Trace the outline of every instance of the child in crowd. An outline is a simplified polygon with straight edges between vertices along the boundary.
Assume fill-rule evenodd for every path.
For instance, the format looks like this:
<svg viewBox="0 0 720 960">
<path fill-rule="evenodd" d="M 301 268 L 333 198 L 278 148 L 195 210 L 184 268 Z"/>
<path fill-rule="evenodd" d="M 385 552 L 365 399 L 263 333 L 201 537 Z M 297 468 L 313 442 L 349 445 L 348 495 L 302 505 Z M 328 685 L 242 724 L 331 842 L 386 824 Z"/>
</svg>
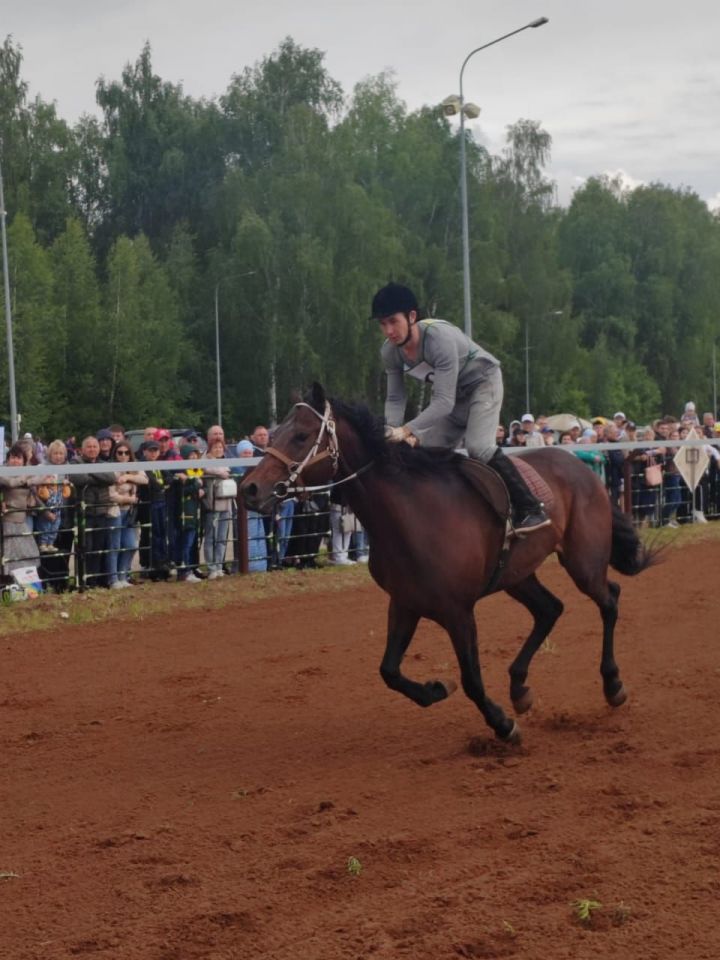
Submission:
<svg viewBox="0 0 720 960">
<path fill-rule="evenodd" d="M 199 468 L 189 468 L 175 474 L 173 480 L 177 490 L 176 501 L 178 510 L 177 527 L 176 560 L 178 571 L 178 581 L 196 583 L 202 580 L 194 574 L 191 563 L 192 552 L 197 536 L 200 513 L 200 502 L 204 495 L 203 482 L 203 470 Z M 184 460 L 198 460 L 201 454 L 196 446 L 187 443 L 180 446 L 180 458 Z"/>
<path fill-rule="evenodd" d="M 72 489 L 68 480 L 57 474 L 47 476 L 35 489 L 40 508 L 35 521 L 39 550 L 40 554 L 53 554 L 58 552 L 56 542 L 63 518 L 63 513 L 72 497 Z M 59 466 L 67 462 L 67 450 L 63 441 L 56 439 L 49 444 L 46 451 L 48 463 L 55 466 Z"/>
</svg>

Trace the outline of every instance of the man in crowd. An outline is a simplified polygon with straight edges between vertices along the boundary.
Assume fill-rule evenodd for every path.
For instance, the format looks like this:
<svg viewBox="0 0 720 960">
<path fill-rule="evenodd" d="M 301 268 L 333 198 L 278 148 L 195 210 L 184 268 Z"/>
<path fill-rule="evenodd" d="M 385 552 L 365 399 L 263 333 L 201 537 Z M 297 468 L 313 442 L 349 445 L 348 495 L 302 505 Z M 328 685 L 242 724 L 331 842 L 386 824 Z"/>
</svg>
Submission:
<svg viewBox="0 0 720 960">
<path fill-rule="evenodd" d="M 526 413 L 521 416 L 521 428 L 526 435 L 525 440 L 525 446 L 529 448 L 536 447 L 540 447 L 544 446 L 544 441 L 542 435 L 536 428 L 535 420 L 532 414 Z"/>
<path fill-rule="evenodd" d="M 257 425 L 250 435 L 249 439 L 253 446 L 253 456 L 263 456 L 269 444 L 269 431 L 267 427 L 262 425 Z"/>
</svg>

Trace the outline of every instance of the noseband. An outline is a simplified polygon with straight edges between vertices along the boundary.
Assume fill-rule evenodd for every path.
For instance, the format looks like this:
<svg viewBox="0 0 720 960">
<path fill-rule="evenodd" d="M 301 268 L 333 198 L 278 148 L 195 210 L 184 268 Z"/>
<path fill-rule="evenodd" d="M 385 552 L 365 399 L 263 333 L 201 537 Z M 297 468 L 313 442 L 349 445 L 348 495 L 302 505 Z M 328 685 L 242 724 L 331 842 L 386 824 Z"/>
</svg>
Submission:
<svg viewBox="0 0 720 960">
<path fill-rule="evenodd" d="M 288 469 L 288 480 L 277 481 L 273 489 L 273 495 L 278 501 L 292 496 L 328 490 L 352 480 L 359 476 L 372 466 L 373 460 L 343 479 L 309 487 L 302 483 L 302 473 L 306 468 L 329 458 L 332 465 L 332 475 L 334 479 L 342 459 L 336 432 L 336 424 L 330 403 L 326 399 L 323 414 L 319 413 L 313 406 L 304 402 L 296 403 L 295 408 L 304 407 L 311 411 L 320 421 L 320 427 L 316 438 L 310 450 L 301 462 L 293 461 L 281 451 L 273 447 L 268 447 L 265 453 L 281 461 Z M 324 449 L 319 449 L 324 437 L 325 445 Z"/>
<path fill-rule="evenodd" d="M 323 415 L 309 404 L 303 402 L 297 403 L 294 408 L 305 407 L 321 420 L 320 427 L 314 443 L 310 450 L 301 462 L 293 461 L 282 452 L 273 447 L 268 447 L 265 452 L 284 463 L 288 469 L 288 479 L 275 484 L 274 495 L 279 499 L 284 499 L 290 495 L 308 490 L 301 482 L 297 488 L 294 484 L 301 479 L 302 472 L 308 467 L 320 462 L 325 459 L 330 458 L 332 463 L 332 477 L 336 475 L 340 455 L 336 433 L 336 427 L 330 403 L 326 399 Z M 319 452 L 319 448 L 325 435 L 327 435 L 325 448 Z"/>
</svg>

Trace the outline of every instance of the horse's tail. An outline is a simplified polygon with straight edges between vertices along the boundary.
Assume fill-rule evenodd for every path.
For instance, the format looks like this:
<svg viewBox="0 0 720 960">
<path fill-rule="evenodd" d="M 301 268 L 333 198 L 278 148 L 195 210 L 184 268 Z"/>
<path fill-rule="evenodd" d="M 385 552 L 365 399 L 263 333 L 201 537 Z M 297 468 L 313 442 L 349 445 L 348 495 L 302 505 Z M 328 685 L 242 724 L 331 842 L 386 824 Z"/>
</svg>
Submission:
<svg viewBox="0 0 720 960">
<path fill-rule="evenodd" d="M 617 505 L 612 504 L 612 537 L 610 563 L 613 568 L 624 575 L 633 576 L 638 574 L 658 562 L 660 551 L 656 548 L 646 546 L 640 539 L 629 517 L 621 511 Z"/>
</svg>

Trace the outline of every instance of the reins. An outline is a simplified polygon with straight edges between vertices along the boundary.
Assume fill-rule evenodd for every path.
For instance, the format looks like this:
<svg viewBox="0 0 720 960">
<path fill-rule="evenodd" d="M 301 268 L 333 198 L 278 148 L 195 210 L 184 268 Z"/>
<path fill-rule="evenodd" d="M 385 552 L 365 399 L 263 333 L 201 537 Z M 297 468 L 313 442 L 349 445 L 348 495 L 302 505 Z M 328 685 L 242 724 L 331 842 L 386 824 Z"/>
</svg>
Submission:
<svg viewBox="0 0 720 960">
<path fill-rule="evenodd" d="M 295 407 L 305 407 L 321 420 L 321 425 L 314 443 L 310 450 L 301 462 L 294 461 L 281 451 L 269 446 L 264 452 L 281 461 L 288 469 L 288 480 L 277 481 L 273 489 L 273 498 L 283 500 L 291 496 L 330 490 L 355 479 L 374 466 L 372 460 L 343 479 L 318 485 L 307 486 L 301 482 L 302 473 L 306 468 L 329 458 L 332 463 L 332 477 L 336 475 L 339 464 L 343 461 L 338 442 L 334 417 L 330 403 L 326 400 L 322 415 L 310 404 L 303 402 L 296 403 Z M 319 448 L 325 435 L 327 435 L 325 448 L 320 452 Z"/>
</svg>

